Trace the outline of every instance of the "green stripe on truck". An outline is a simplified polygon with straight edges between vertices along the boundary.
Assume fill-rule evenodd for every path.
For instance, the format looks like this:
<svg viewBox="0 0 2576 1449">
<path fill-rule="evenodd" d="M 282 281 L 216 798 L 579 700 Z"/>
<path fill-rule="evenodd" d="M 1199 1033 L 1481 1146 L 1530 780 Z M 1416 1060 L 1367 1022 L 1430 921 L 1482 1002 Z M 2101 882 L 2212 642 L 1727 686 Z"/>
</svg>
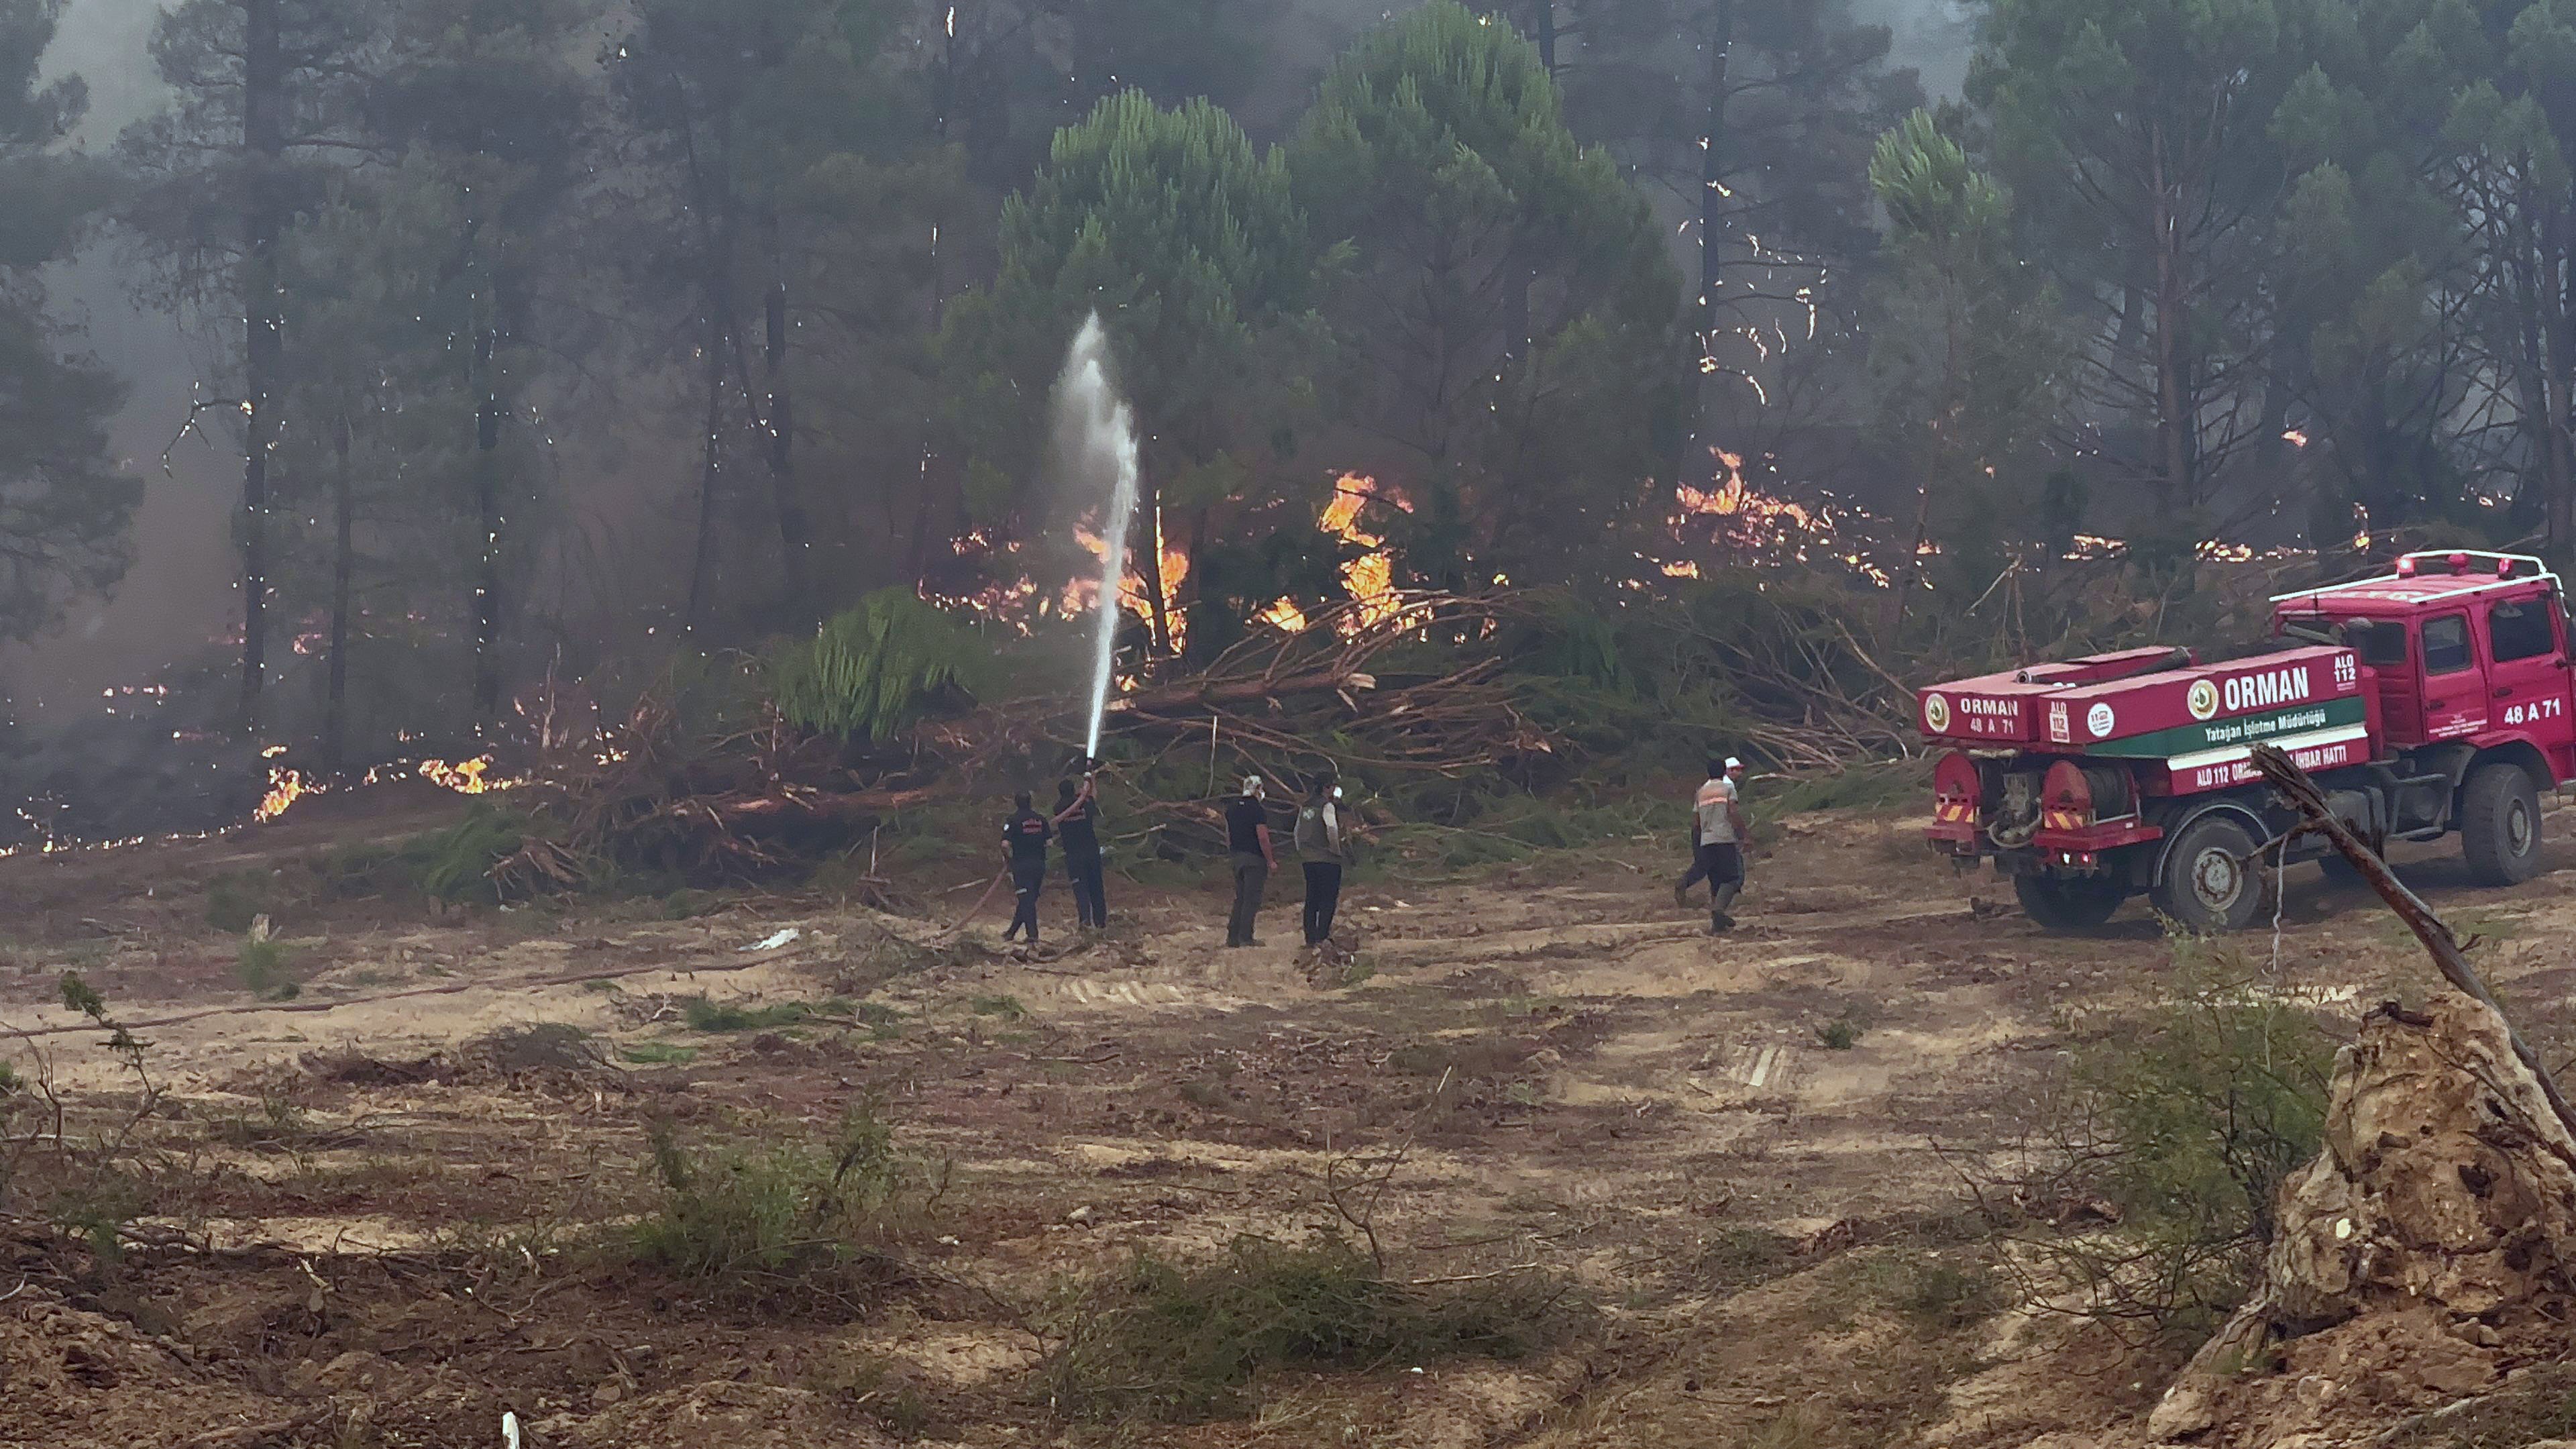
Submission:
<svg viewBox="0 0 2576 1449">
<path fill-rule="evenodd" d="M 2128 737 L 2099 741 L 2084 748 L 2087 755 L 2134 759 L 2164 759 L 2273 741 L 2283 736 L 2366 723 L 2366 705 L 2360 697 L 2347 697 L 2259 714 L 2199 723 Z"/>
</svg>

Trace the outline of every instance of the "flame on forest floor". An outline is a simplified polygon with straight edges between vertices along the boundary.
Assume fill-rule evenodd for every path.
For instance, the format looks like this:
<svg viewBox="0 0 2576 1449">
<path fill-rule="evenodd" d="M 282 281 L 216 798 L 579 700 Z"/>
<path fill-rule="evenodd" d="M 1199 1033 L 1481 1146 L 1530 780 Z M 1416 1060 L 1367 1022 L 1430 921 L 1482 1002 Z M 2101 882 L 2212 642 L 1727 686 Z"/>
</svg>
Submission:
<svg viewBox="0 0 2576 1449">
<path fill-rule="evenodd" d="M 1694 521 L 1714 522 L 1715 541 L 1731 549 L 1770 554 L 1805 564 L 1818 552 L 1835 559 L 1885 588 L 1892 581 L 1859 547 L 1842 537 L 1841 527 L 1847 511 L 1829 502 L 1810 505 L 1754 487 L 1746 480 L 1743 455 L 1712 447 L 1711 455 L 1719 470 L 1706 488 L 1683 483 L 1674 490 L 1677 509 L 1670 522 L 1677 536 L 1687 539 Z M 1661 566 L 1666 577 L 1699 578 L 1699 564 L 1686 560 Z"/>
<path fill-rule="evenodd" d="M 491 778 L 488 773 L 495 762 L 490 755 L 451 763 L 435 759 L 422 761 L 417 770 L 419 777 L 456 793 L 470 796 L 509 790 L 523 784 L 521 780 Z"/>
<path fill-rule="evenodd" d="M 317 783 L 308 783 L 301 771 L 273 765 L 269 771 L 269 787 L 253 815 L 254 822 L 267 823 L 278 819 L 306 794 L 319 793 L 325 787 Z"/>
</svg>

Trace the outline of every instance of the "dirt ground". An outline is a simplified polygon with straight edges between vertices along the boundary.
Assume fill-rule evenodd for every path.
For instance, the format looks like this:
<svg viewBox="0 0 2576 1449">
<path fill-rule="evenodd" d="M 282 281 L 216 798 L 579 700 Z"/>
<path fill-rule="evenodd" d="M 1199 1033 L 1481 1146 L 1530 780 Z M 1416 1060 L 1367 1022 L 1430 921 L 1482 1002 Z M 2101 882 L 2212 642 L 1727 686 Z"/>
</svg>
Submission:
<svg viewBox="0 0 2576 1449">
<path fill-rule="evenodd" d="M 952 945 L 930 939 L 982 881 L 908 880 L 920 914 L 891 917 L 819 894 L 647 900 L 502 910 L 302 896 L 270 917 L 298 995 L 263 1003 L 237 979 L 241 938 L 208 924 L 208 890 L 452 819 L 453 800 L 393 795 L 313 800 L 279 823 L 221 838 L 0 859 L 0 1026 L 0 1053 L 41 1105 L 13 1131 L 122 1132 L 153 1149 L 151 1199 L 110 1264 L 38 1221 L 0 1229 L 0 1445 L 498 1445 L 507 1410 L 531 1446 L 1045 1444 L 1534 1446 L 2126 1444 L 2172 1362 L 2070 1339 L 2027 1314 L 1923 1312 L 1925 1276 L 1985 1251 L 1945 1149 L 2008 1145 L 2075 1030 L 2116 1016 L 2170 961 L 2142 906 L 2085 940 L 2040 935 L 1990 877 L 1955 878 L 1904 820 L 1831 814 L 1791 818 L 1756 862 L 1739 932 L 1715 941 L 1667 895 L 1672 846 L 1644 840 L 1426 883 L 1353 885 L 1342 910 L 1357 962 L 1316 968 L 1296 947 L 1295 885 L 1277 882 L 1257 949 L 1221 950 L 1222 891 L 1146 892 L 1113 879 L 1114 930 L 1098 944 L 1013 953 L 990 911 Z M 1318 1230 L 1375 1237 L 1397 1277 L 1436 1284 L 1534 1268 L 1571 1286 L 1584 1326 L 1539 1356 L 1264 1377 L 1255 1413 L 1192 1424 L 1086 1422 L 1049 1403 L 1035 1371 L 1057 1340 L 1070 1287 L 1135 1260 L 1207 1261 L 1245 1233 L 1291 1242 Z M 700 1146 L 818 1141 L 858 1101 L 878 1103 L 914 1189 L 896 1232 L 902 1279 L 878 1294 L 790 1311 L 728 1303 L 592 1247 L 651 1206 L 649 1126 Z M 2497 989 L 2554 1061 L 2576 1035 L 2576 971 L 2537 949 L 2576 921 L 2576 845 L 2557 845 L 2551 874 L 2507 892 L 2471 891 L 2454 857 L 2428 849 L 2406 873 L 2482 946 Z M 2344 1014 L 2431 982 L 2384 912 L 2294 868 L 2280 928 L 2239 942 L 2279 989 Z M 162 1095 L 141 1125 L 132 1069 L 60 1000 L 67 968 L 100 991 Z M 744 1029 L 691 1029 L 692 997 L 749 1009 L 808 1006 Z M 1354 1173 L 1385 1186 L 1355 1205 Z"/>
</svg>

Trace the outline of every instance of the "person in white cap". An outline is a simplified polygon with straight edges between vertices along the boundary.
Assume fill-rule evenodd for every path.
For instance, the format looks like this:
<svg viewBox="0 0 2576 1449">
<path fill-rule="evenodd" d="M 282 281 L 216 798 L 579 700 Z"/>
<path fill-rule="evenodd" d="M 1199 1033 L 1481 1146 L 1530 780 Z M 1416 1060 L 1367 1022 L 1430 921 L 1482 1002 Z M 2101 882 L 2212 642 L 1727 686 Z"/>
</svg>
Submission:
<svg viewBox="0 0 2576 1449">
<path fill-rule="evenodd" d="M 1345 867 L 1351 855 L 1340 814 L 1343 789 L 1328 776 L 1319 778 L 1297 815 L 1292 839 L 1302 864 L 1305 881 L 1303 924 L 1305 942 L 1310 948 L 1331 939 Z"/>
<path fill-rule="evenodd" d="M 1673 887 L 1676 905 L 1687 905 L 1689 888 L 1705 878 L 1711 885 L 1711 935 L 1733 928 L 1735 922 L 1729 911 L 1745 880 L 1741 845 L 1747 833 L 1740 803 L 1740 783 L 1744 768 L 1740 758 L 1711 759 L 1706 779 L 1694 799 L 1692 835 L 1694 861 L 1688 873 Z"/>
<path fill-rule="evenodd" d="M 1254 924 L 1275 860 L 1264 797 L 1265 787 L 1261 776 L 1246 776 L 1239 796 L 1229 804 L 1225 812 L 1236 891 L 1226 944 L 1230 947 L 1255 947 Z"/>
</svg>

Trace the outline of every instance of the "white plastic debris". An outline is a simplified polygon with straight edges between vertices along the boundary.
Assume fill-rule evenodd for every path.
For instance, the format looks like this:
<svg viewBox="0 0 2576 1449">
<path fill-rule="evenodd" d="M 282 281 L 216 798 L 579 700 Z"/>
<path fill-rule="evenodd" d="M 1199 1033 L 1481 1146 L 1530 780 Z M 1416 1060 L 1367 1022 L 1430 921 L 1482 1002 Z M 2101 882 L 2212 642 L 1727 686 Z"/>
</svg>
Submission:
<svg viewBox="0 0 2576 1449">
<path fill-rule="evenodd" d="M 765 951 L 774 950 L 794 942 L 801 938 L 802 933 L 799 928 L 789 927 L 779 931 L 744 949 L 751 951 Z"/>
<path fill-rule="evenodd" d="M 501 1425 L 504 1449 L 522 1449 L 522 1441 L 519 1420 L 514 1412 L 505 1411 L 502 1416 Z"/>
</svg>

